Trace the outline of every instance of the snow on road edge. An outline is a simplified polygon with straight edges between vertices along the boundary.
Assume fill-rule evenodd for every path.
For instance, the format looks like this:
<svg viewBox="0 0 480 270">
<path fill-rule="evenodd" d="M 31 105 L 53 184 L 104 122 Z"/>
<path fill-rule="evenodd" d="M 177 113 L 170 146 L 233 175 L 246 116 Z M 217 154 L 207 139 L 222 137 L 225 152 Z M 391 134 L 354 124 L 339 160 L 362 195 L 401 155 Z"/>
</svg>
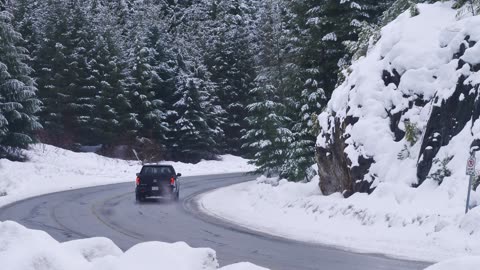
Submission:
<svg viewBox="0 0 480 270">
<path fill-rule="evenodd" d="M 94 186 L 118 183 L 134 182 L 135 174 L 140 170 L 141 166 L 139 162 L 108 158 L 92 153 L 77 153 L 45 144 L 36 144 L 26 153 L 31 160 L 23 163 L 0 159 L 0 207 L 16 201 L 49 193 Z M 223 155 L 220 161 L 202 161 L 197 164 L 189 164 L 177 162 L 162 162 L 171 165 L 184 176 L 191 176 L 255 171 L 255 167 L 242 158 L 230 155 Z"/>
<path fill-rule="evenodd" d="M 269 270 L 249 263 L 238 263 L 220 268 L 215 251 L 209 248 L 193 248 L 183 242 L 173 243 L 149 242 L 138 244 L 124 252 L 109 239 L 100 237 L 77 240 L 60 243 L 44 232 L 28 229 L 14 222 L 0 222 L 0 261 L 3 269 L 16 270 L 33 269 L 31 270 L 50 269 L 81 270 L 103 270 L 107 269 L 122 270 L 145 269 L 186 270 L 234 270 Z"/>
<path fill-rule="evenodd" d="M 339 193 L 329 196 L 322 196 L 318 190 L 318 179 L 309 183 L 291 183 L 284 180 L 276 182 L 262 177 L 255 181 L 222 188 L 201 195 L 197 200 L 200 210 L 209 215 L 262 233 L 311 243 L 322 244 L 360 253 L 378 253 L 397 258 L 434 262 L 458 256 L 480 255 L 480 207 L 474 209 L 464 216 L 462 207 L 443 208 L 444 204 L 439 204 L 437 208 L 424 209 L 420 207 L 414 208 L 417 203 L 415 197 L 423 197 L 435 191 L 434 186 L 421 190 L 403 191 L 412 199 L 399 204 L 397 200 L 381 193 L 375 195 L 357 194 L 348 199 L 343 199 Z"/>
</svg>

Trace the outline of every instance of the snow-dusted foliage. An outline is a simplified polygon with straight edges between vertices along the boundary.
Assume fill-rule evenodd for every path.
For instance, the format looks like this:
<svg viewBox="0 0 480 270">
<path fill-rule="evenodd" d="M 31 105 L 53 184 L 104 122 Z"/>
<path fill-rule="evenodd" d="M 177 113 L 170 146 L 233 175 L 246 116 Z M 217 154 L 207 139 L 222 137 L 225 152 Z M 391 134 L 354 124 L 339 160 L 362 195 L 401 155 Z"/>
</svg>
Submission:
<svg viewBox="0 0 480 270">
<path fill-rule="evenodd" d="M 465 183 L 464 169 L 472 141 L 477 133 L 475 129 L 478 117 L 477 91 L 479 83 L 477 79 L 479 59 L 477 54 L 480 22 L 478 17 L 471 17 L 456 21 L 457 11 L 451 8 L 452 2 L 431 4 L 418 4 L 419 15 L 412 17 L 408 11 L 382 29 L 382 37 L 368 55 L 353 64 L 350 76 L 334 93 L 326 111 L 319 118 L 322 132 L 317 141 L 317 158 L 321 177 L 320 186 L 325 193 L 344 192 L 348 195 L 356 191 L 366 192 L 385 183 L 403 186 L 418 186 L 427 179 L 433 179 L 441 174 L 441 184 L 455 190 Z M 475 123 L 472 129 L 472 119 Z"/>
<path fill-rule="evenodd" d="M 19 33 L 14 30 L 12 22 L 12 14 L 5 10 L 4 4 L 0 2 L 0 158 L 22 159 L 23 155 L 20 150 L 27 148 L 29 144 L 33 143 L 33 133 L 41 127 L 35 115 L 40 109 L 40 102 L 36 97 L 36 88 L 33 80 L 30 76 L 32 70 L 26 63 L 29 59 L 28 51 L 19 45 L 24 41 Z"/>
</svg>

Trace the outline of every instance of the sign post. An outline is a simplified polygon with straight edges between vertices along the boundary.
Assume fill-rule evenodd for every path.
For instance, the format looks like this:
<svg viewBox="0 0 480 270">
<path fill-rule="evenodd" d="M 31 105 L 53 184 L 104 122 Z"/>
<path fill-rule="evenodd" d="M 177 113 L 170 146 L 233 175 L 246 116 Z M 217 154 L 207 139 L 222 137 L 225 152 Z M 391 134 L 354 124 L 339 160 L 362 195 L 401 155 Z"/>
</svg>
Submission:
<svg viewBox="0 0 480 270">
<path fill-rule="evenodd" d="M 470 176 L 469 179 L 468 189 L 466 205 L 465 213 L 467 213 L 469 209 L 470 196 L 471 192 L 471 188 L 474 178 L 476 175 L 475 164 L 476 166 L 476 160 L 474 152 L 472 152 L 471 155 L 467 161 L 466 174 Z"/>
</svg>

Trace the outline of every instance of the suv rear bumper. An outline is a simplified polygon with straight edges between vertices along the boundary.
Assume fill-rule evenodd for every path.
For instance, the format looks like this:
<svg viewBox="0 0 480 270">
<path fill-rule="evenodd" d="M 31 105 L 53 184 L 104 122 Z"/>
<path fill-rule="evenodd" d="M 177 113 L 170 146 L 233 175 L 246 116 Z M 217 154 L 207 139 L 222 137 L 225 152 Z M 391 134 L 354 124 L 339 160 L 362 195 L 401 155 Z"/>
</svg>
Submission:
<svg viewBox="0 0 480 270">
<path fill-rule="evenodd" d="M 135 191 L 137 195 L 140 195 L 144 197 L 156 197 L 174 194 L 176 192 L 176 188 L 173 186 L 169 186 L 159 187 L 159 190 L 152 190 L 152 187 L 148 186 L 141 186 L 141 185 L 136 187 Z"/>
</svg>

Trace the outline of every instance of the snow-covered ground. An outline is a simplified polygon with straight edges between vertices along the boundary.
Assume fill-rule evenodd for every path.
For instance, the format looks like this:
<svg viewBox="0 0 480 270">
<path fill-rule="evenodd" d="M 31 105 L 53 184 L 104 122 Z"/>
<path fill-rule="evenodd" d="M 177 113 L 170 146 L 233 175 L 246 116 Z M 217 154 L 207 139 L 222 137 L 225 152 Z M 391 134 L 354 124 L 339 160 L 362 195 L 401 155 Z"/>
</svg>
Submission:
<svg viewBox="0 0 480 270">
<path fill-rule="evenodd" d="M 208 248 L 191 248 L 185 243 L 173 243 L 149 242 L 136 245 L 124 253 L 110 240 L 105 238 L 93 238 L 59 243 L 43 231 L 30 230 L 14 222 L 0 222 L 0 269 L 19 270 L 61 269 L 66 270 L 126 270 L 139 269 L 192 270 L 208 270 L 219 269 L 215 251 Z M 138 162 L 118 160 L 104 157 L 90 153 L 76 153 L 48 145 L 36 144 L 28 153 L 30 161 L 23 163 L 0 159 L 0 206 L 25 198 L 52 192 L 84 187 L 124 182 L 133 182 L 141 166 Z M 247 164 L 247 160 L 226 154 L 221 161 L 203 161 L 197 164 L 166 162 L 173 165 L 177 171 L 187 176 L 251 171 L 255 169 L 252 165 Z M 259 270 L 266 269 L 247 263 L 241 263 L 223 267 L 222 270 Z"/>
<path fill-rule="evenodd" d="M 214 250 L 207 248 L 191 248 L 184 242 L 174 243 L 150 242 L 139 244 L 123 253 L 111 240 L 104 238 L 92 238 L 60 243 L 42 231 L 30 230 L 14 222 L 0 222 L 0 268 L 7 270 L 52 270 L 56 269 L 69 270 L 122 270 L 145 269 L 174 270 L 212 270 L 216 269 L 227 270 L 267 270 L 249 263 L 240 263 L 220 268 Z"/>
<path fill-rule="evenodd" d="M 451 269 L 460 270 L 475 270 L 479 269 L 480 263 L 480 256 L 469 256 L 467 257 L 462 257 L 449 260 L 436 264 L 426 269 L 427 270 L 453 270 Z"/>
<path fill-rule="evenodd" d="M 293 183 L 262 178 L 255 182 L 241 184 L 217 190 L 203 196 L 199 201 L 204 210 L 212 215 L 238 223 L 250 228 L 276 235 L 306 241 L 331 245 L 354 251 L 382 253 L 397 257 L 429 261 L 439 261 L 456 257 L 480 255 L 480 206 L 464 215 L 468 181 L 465 170 L 470 144 L 475 136 L 479 134 L 476 121 L 473 131 L 471 122 L 436 155 L 441 160 L 447 160 L 444 169 L 449 170 L 440 186 L 434 178 L 430 176 L 419 188 L 411 188 L 412 184 L 417 182 L 416 169 L 421 139 L 412 145 L 404 140 L 396 142 L 393 137 L 386 109 L 401 111 L 409 106 L 409 101 L 405 97 L 423 96 L 427 101 L 438 95 L 438 103 L 452 95 L 460 75 L 467 77 L 467 82 L 478 79 L 478 73 L 470 72 L 468 65 L 457 71 L 459 60 L 452 57 L 469 34 L 471 40 L 480 40 L 480 16 L 458 19 L 456 10 L 450 9 L 452 2 L 418 5 L 420 15 L 412 17 L 408 11 L 382 30 L 382 37 L 365 58 L 360 59 L 351 68 L 351 72 L 345 83 L 334 92 L 328 108 L 337 117 L 348 114 L 359 118 L 357 124 L 347 127 L 349 145 L 345 151 L 352 163 L 357 162 L 359 155 L 375 158 L 375 163 L 369 168 L 369 173 L 375 176 L 375 191 L 370 195 L 357 193 L 345 200 L 339 193 L 328 196 L 321 195 L 317 179 L 309 183 Z M 421 132 L 426 127 L 434 101 L 424 106 L 414 106 L 405 115 Z M 397 87 L 393 84 L 385 86 L 381 71 L 394 69 L 402 74 L 401 84 Z M 472 63 L 479 63 L 480 41 L 472 47 L 467 49 L 462 59 L 468 59 Z M 471 206 L 480 205 L 480 189 L 472 194 Z M 329 113 L 323 113 L 319 118 L 323 131 L 328 125 Z M 460 262 L 455 260 L 433 269 L 469 269 L 460 267 L 447 267 Z M 328 137 L 319 136 L 318 145 L 324 147 Z M 430 172 L 442 169 L 437 161 Z M 478 259 L 460 259 L 465 265 Z"/>
<path fill-rule="evenodd" d="M 261 177 L 256 181 L 219 189 L 203 195 L 199 200 L 201 208 L 211 215 L 237 223 L 252 229 L 279 236 L 310 242 L 325 244 L 359 252 L 369 252 L 380 253 L 402 258 L 430 261 L 439 261 L 455 256 L 480 255 L 480 208 L 475 208 L 464 216 L 464 192 L 450 199 L 448 192 L 435 184 L 425 185 L 418 189 L 405 188 L 399 191 L 397 187 L 383 186 L 371 195 L 356 194 L 346 200 L 339 194 L 328 196 L 321 196 L 318 186 L 318 179 L 309 183 L 294 183 Z"/>
<path fill-rule="evenodd" d="M 106 184 L 126 182 L 134 182 L 136 173 L 140 170 L 141 166 L 139 162 L 129 161 L 107 158 L 91 153 L 77 153 L 43 144 L 36 144 L 28 152 L 30 161 L 25 163 L 13 162 L 0 158 L 0 206 L 25 198 L 58 191 Z M 228 173 L 233 172 L 246 172 L 254 170 L 254 166 L 248 164 L 245 159 L 229 155 L 224 155 L 221 161 L 203 161 L 197 164 L 188 164 L 177 162 L 164 162 L 173 165 L 176 170 L 186 176 Z"/>
</svg>

